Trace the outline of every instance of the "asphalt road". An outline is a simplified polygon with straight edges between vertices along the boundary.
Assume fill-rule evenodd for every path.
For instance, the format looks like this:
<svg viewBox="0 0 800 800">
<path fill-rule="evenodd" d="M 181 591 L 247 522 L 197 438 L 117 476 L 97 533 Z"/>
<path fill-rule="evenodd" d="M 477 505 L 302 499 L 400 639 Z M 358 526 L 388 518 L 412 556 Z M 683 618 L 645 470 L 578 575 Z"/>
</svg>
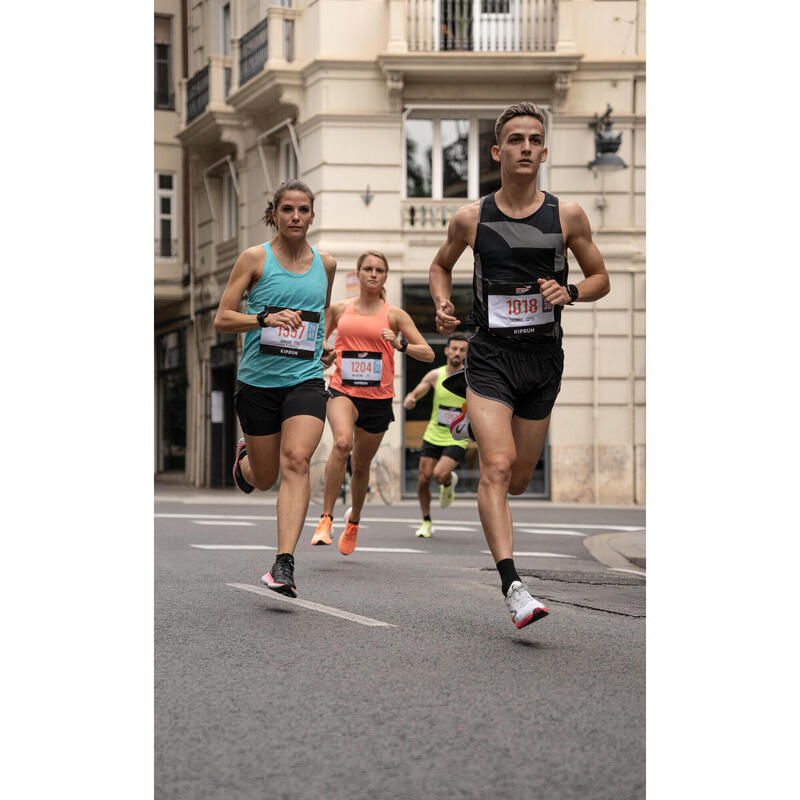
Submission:
<svg viewBox="0 0 800 800">
<path fill-rule="evenodd" d="M 309 546 L 320 508 L 312 504 L 295 558 L 299 603 L 263 589 L 257 581 L 273 562 L 276 541 L 274 505 L 225 492 L 209 503 L 204 495 L 156 499 L 156 573 L 155 798 L 188 800 L 461 798 L 516 797 L 543 800 L 630 800 L 644 797 L 644 577 L 606 568 L 584 546 L 586 536 L 644 526 L 642 509 L 557 508 L 547 504 L 514 504 L 516 564 L 532 591 L 550 609 L 549 617 L 518 631 L 509 619 L 473 503 L 461 500 L 445 511 L 433 506 L 434 538 L 416 539 L 417 505 L 368 505 L 363 513 L 358 550 L 346 558 L 333 547 Z M 342 530 L 342 506 L 337 507 L 336 532 Z"/>
</svg>

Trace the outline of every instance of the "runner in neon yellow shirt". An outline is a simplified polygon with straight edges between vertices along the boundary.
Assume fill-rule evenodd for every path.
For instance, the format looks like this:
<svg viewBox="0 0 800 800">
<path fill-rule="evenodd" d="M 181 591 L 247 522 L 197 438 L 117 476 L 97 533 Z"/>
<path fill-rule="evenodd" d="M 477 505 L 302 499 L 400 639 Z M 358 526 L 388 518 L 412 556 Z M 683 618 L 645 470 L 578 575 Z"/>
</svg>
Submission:
<svg viewBox="0 0 800 800">
<path fill-rule="evenodd" d="M 440 486 L 440 507 L 445 508 L 452 504 L 458 477 L 454 470 L 464 461 L 468 441 L 455 441 L 450 434 L 449 423 L 461 413 L 464 399 L 444 388 L 442 384 L 446 377 L 463 368 L 467 350 L 466 336 L 461 333 L 452 333 L 448 338 L 444 351 L 446 364 L 428 372 L 420 382 L 404 399 L 404 408 L 411 410 L 430 389 L 434 391 L 432 412 L 429 423 L 425 431 L 420 459 L 417 492 L 423 516 L 422 524 L 414 534 L 418 537 L 429 538 L 433 532 L 430 510 L 431 493 L 430 486 L 432 477 Z"/>
</svg>

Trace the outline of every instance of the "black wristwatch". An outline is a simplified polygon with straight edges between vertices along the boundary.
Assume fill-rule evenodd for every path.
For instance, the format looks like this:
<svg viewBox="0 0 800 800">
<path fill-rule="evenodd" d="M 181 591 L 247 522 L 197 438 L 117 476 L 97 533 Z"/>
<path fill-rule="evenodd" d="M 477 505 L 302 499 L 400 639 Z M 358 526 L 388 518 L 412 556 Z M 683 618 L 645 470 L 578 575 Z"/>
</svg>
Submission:
<svg viewBox="0 0 800 800">
<path fill-rule="evenodd" d="M 568 305 L 572 304 L 577 300 L 579 296 L 579 292 L 576 286 L 572 284 L 567 284 L 565 288 L 566 288 L 569 294 L 570 298 Z"/>
<path fill-rule="evenodd" d="M 405 338 L 405 337 L 401 335 L 400 342 L 400 346 L 399 351 L 401 352 L 405 352 L 408 346 L 408 342 Z"/>
<path fill-rule="evenodd" d="M 263 328 L 267 326 L 266 319 L 269 313 L 266 305 L 264 309 L 256 315 L 259 326 Z"/>
</svg>

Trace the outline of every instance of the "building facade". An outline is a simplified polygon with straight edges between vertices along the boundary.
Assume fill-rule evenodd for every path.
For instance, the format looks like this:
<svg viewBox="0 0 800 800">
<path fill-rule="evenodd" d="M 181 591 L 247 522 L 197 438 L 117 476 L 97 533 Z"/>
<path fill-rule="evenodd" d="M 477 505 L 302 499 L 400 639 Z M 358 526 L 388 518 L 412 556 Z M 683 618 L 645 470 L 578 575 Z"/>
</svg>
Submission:
<svg viewBox="0 0 800 800">
<path fill-rule="evenodd" d="M 528 494 L 561 502 L 643 503 L 645 498 L 645 322 L 644 317 L 645 231 L 645 1 L 639 0 L 186 0 L 185 51 L 189 69 L 177 83 L 177 136 L 185 164 L 187 234 L 174 276 L 188 283 L 178 304 L 160 316 L 157 285 L 157 323 L 169 320 L 171 344 L 184 354 L 186 383 L 183 475 L 193 485 L 226 485 L 238 430 L 232 408 L 232 391 L 241 337 L 217 335 L 212 324 L 217 304 L 239 252 L 269 237 L 260 219 L 276 187 L 285 178 L 299 176 L 315 192 L 315 218 L 308 240 L 338 260 L 334 300 L 352 295 L 355 258 L 366 249 L 379 249 L 389 257 L 388 300 L 410 312 L 443 363 L 427 283 L 428 268 L 454 209 L 499 187 L 499 174 L 489 155 L 495 118 L 505 105 L 529 99 L 546 109 L 548 155 L 539 186 L 584 207 L 610 274 L 612 292 L 598 303 L 570 307 L 564 311 L 566 366 L 545 452 Z M 397 357 L 395 423 L 390 427 L 381 456 L 405 493 L 414 494 L 416 460 L 427 416 L 424 403 L 411 414 L 402 409 L 402 399 L 424 373 L 426 365 Z M 595 157 L 594 121 L 610 107 L 624 169 L 608 172 L 588 167 Z M 471 303 L 472 257 L 468 249 L 453 270 L 454 300 L 465 311 Z M 473 448 L 458 490 L 467 494 L 475 492 L 479 465 Z M 330 438 L 323 438 L 319 453 L 330 449 Z"/>
</svg>

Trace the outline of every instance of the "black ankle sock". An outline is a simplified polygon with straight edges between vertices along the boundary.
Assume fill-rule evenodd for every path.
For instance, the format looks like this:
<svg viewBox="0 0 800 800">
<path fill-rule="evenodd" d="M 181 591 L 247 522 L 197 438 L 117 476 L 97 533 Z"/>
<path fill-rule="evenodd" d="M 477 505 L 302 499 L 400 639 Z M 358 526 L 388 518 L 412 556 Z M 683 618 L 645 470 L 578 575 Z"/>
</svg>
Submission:
<svg viewBox="0 0 800 800">
<path fill-rule="evenodd" d="M 509 588 L 514 581 L 519 581 L 520 579 L 515 567 L 514 562 L 512 558 L 505 558 L 496 563 L 496 567 L 500 575 L 502 584 L 501 589 L 505 597 Z"/>
<path fill-rule="evenodd" d="M 448 487 L 451 485 L 452 481 L 452 477 L 450 481 L 444 484 L 441 486 Z"/>
<path fill-rule="evenodd" d="M 322 519 L 327 516 L 332 522 L 334 518 L 332 515 L 327 513 L 328 512 L 324 512 L 321 516 L 320 519 Z"/>
<path fill-rule="evenodd" d="M 423 520 L 426 521 L 430 522 L 431 520 L 431 519 L 430 515 L 427 515 L 423 517 Z"/>
</svg>

